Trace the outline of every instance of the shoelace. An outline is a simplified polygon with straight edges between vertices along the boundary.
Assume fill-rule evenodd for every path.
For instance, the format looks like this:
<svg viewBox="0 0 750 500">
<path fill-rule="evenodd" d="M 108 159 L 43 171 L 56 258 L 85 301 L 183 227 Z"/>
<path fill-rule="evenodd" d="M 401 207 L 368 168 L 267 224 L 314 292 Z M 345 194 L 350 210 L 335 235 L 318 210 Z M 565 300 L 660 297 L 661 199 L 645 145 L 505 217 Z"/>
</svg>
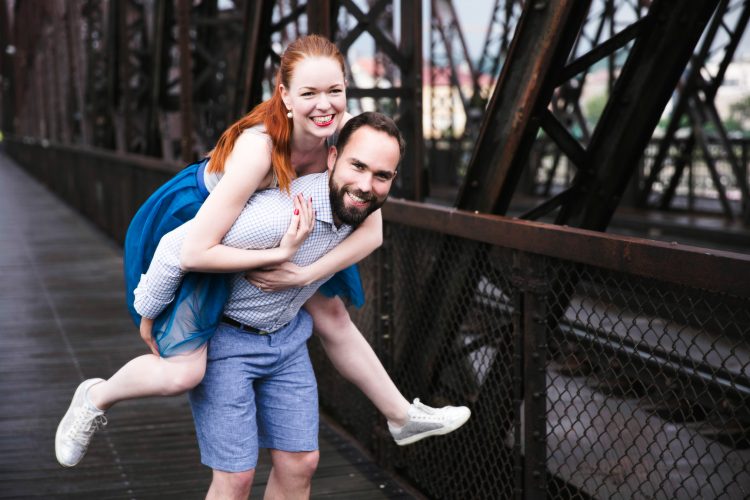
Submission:
<svg viewBox="0 0 750 500">
<path fill-rule="evenodd" d="M 70 429 L 68 436 L 70 439 L 84 446 L 87 446 L 94 432 L 107 425 L 107 420 L 105 416 L 97 413 L 87 408 L 79 408 L 76 414 L 76 417 Z"/>
<path fill-rule="evenodd" d="M 415 407 L 416 407 L 429 414 L 433 414 L 435 413 L 435 409 L 424 404 L 420 402 L 419 398 L 416 398 L 413 403 Z"/>
<path fill-rule="evenodd" d="M 440 413 L 434 408 L 426 405 L 420 402 L 419 398 L 416 398 L 413 403 L 413 406 L 419 409 L 426 414 L 431 416 L 433 420 L 436 418 L 441 421 L 444 421 L 446 417 L 444 414 Z M 421 415 L 417 415 L 409 417 L 413 420 L 424 420 L 425 416 Z"/>
</svg>

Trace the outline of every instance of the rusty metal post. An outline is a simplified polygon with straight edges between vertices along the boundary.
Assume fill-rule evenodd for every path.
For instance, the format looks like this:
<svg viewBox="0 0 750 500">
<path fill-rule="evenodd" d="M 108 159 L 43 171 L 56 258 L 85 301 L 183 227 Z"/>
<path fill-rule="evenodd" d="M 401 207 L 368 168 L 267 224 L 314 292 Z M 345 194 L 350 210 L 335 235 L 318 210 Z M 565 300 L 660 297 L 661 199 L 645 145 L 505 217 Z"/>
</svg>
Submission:
<svg viewBox="0 0 750 500">
<path fill-rule="evenodd" d="M 72 56 L 68 49 L 66 41 L 67 25 L 67 11 L 70 5 L 66 3 L 60 3 L 55 19 L 55 28 L 54 35 L 55 45 L 58 56 L 56 63 L 55 69 L 58 76 L 60 97 L 60 105 L 62 141 L 67 144 L 72 144 L 73 140 L 72 123 L 72 115 L 70 107 L 71 100 L 72 84 L 68 61 Z"/>
<path fill-rule="evenodd" d="M 308 29 L 308 34 L 319 34 L 333 40 L 333 36 L 335 32 L 332 16 L 333 12 L 333 0 L 308 0 L 307 5 Z"/>
<path fill-rule="evenodd" d="M 510 291 L 512 299 L 512 310 L 511 314 L 512 330 L 512 340 L 510 344 L 513 354 L 512 358 L 513 364 L 511 386 L 512 384 L 512 405 L 514 428 L 512 429 L 513 435 L 513 449 L 512 453 L 513 461 L 514 495 L 515 500 L 524 500 L 524 430 L 521 424 L 524 420 L 523 409 L 525 377 L 524 379 L 524 294 L 520 287 L 513 287 Z M 515 282 L 521 277 L 522 267 L 521 251 L 514 251 L 513 256 L 512 278 Z"/>
<path fill-rule="evenodd" d="M 54 133 L 54 129 L 51 117 L 52 115 L 49 90 L 49 79 L 43 79 L 39 78 L 36 88 L 37 92 L 36 100 L 40 103 L 40 133 L 38 137 L 48 139 L 52 137 Z M 35 75 L 46 73 L 47 61 L 47 55 L 43 48 L 43 40 L 37 47 L 35 58 Z"/>
<path fill-rule="evenodd" d="M 117 21 L 117 34 L 114 38 L 117 42 L 117 51 L 119 63 L 119 76 L 118 80 L 119 88 L 119 119 L 115 120 L 116 149 L 121 152 L 130 152 L 133 130 L 133 117 L 131 113 L 133 98 L 130 82 L 133 73 L 130 57 L 128 23 L 128 15 L 127 2 L 120 1 L 115 5 Z"/>
<path fill-rule="evenodd" d="M 14 64 L 13 57 L 16 50 L 14 43 L 11 26 L 8 17 L 8 7 L 7 0 L 0 0 L 0 108 L 2 111 L 2 116 L 0 116 L 0 131 L 11 135 L 15 130 L 14 119 L 15 102 L 14 97 Z"/>
<path fill-rule="evenodd" d="M 183 163 L 190 163 L 193 159 L 193 143 L 192 136 L 193 130 L 192 121 L 192 55 L 190 49 L 190 16 L 191 0 L 178 0 L 177 13 L 180 71 L 180 99 L 181 135 L 180 150 Z"/>
<path fill-rule="evenodd" d="M 92 135 L 90 122 L 86 119 L 87 115 L 85 107 L 85 77 L 83 73 L 85 66 L 82 61 L 83 54 L 85 53 L 82 42 L 80 22 L 81 10 L 80 0 L 70 0 L 66 9 L 66 43 L 69 56 L 68 64 L 75 105 L 75 114 L 79 123 L 81 144 L 90 145 Z"/>
<path fill-rule="evenodd" d="M 238 106 L 235 110 L 235 116 L 240 116 L 245 114 L 254 106 L 260 103 L 263 95 L 262 86 L 266 56 L 270 48 L 271 22 L 273 11 L 273 0 L 260 0 L 245 3 L 243 24 L 245 34 L 239 69 L 238 82 L 242 82 L 237 91 L 239 95 L 234 98 Z"/>
<path fill-rule="evenodd" d="M 168 56 L 167 29 L 170 16 L 168 10 L 172 0 L 155 0 L 151 51 L 152 71 L 145 124 L 146 154 L 157 156 L 161 156 L 161 137 L 159 121 L 160 112 L 162 107 L 162 99 L 164 91 L 164 84 L 167 77 Z"/>
<path fill-rule="evenodd" d="M 547 421 L 546 394 L 546 361 L 547 295 L 549 288 L 545 279 L 543 258 L 524 253 L 514 255 L 514 260 L 518 259 L 518 268 L 523 274 L 513 281 L 523 295 L 523 308 L 521 312 L 523 336 L 523 384 L 524 388 L 523 435 L 524 462 L 523 487 L 525 498 L 538 499 L 545 499 L 547 489 L 546 470 L 546 425 Z"/>
<path fill-rule="evenodd" d="M 407 142 L 408 146 L 401 164 L 402 187 L 401 196 L 418 201 L 422 200 L 424 196 L 424 150 L 422 84 L 422 4 L 417 1 L 401 1 L 401 31 L 400 50 L 407 67 L 401 68 L 403 93 L 400 103 L 398 124 Z"/>
</svg>

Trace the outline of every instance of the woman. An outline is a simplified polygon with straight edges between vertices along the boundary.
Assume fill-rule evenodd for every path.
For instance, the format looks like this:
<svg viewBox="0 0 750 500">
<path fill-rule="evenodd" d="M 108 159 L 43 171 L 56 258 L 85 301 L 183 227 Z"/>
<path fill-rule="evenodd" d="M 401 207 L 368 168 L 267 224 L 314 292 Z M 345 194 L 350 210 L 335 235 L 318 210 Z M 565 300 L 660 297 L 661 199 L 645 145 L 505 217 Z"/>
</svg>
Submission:
<svg viewBox="0 0 750 500">
<path fill-rule="evenodd" d="M 139 317 L 133 308 L 133 291 L 161 236 L 189 219 L 195 219 L 182 247 L 181 266 L 188 271 L 231 273 L 286 262 L 306 236 L 302 214 L 293 219 L 290 236 L 277 250 L 242 250 L 221 245 L 221 241 L 254 191 L 274 187 L 287 189 L 292 178 L 325 170 L 328 143 L 347 119 L 345 89 L 345 62 L 335 45 L 321 36 L 311 35 L 294 41 L 282 55 L 274 94 L 226 130 L 207 159 L 190 166 L 150 197 L 131 223 L 125 247 L 128 304 L 152 353 L 131 360 L 108 380 L 90 379 L 79 385 L 69 409 L 59 425 L 56 440 L 56 454 L 61 465 L 74 466 L 81 460 L 95 430 L 106 422 L 102 413 L 118 401 L 140 397 L 178 395 L 197 386 L 204 374 L 206 362 L 205 344 L 216 326 L 226 292 L 226 274 L 210 277 L 196 327 L 189 332 L 171 328 L 170 309 L 161 314 L 157 320 Z M 339 372 L 363 391 L 387 419 L 398 444 L 408 444 L 429 435 L 447 433 L 462 425 L 470 416 L 467 408 L 432 409 L 418 402 L 410 404 L 399 392 L 364 338 L 354 326 L 341 299 L 332 295 L 342 295 L 357 305 L 364 298 L 356 269 L 347 269 L 377 248 L 382 243 L 382 219 L 379 211 L 371 214 L 351 236 L 325 257 L 303 269 L 286 268 L 285 286 L 300 286 L 341 270 L 306 305 L 325 350 Z M 272 275 L 257 277 L 256 284 L 273 289 Z M 298 199 L 295 207 L 306 214 L 310 206 Z M 422 431 L 424 422 L 431 422 L 429 431 Z"/>
</svg>

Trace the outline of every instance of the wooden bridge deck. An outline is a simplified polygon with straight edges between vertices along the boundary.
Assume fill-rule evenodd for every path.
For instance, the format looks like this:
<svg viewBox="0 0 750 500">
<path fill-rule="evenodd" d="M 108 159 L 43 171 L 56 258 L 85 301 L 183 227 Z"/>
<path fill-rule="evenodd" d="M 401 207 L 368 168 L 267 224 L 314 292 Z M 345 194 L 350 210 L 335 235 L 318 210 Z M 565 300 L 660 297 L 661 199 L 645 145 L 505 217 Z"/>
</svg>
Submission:
<svg viewBox="0 0 750 500">
<path fill-rule="evenodd" d="M 210 471 L 200 464 L 187 398 L 160 398 L 122 403 L 108 412 L 109 426 L 97 435 L 85 460 L 75 469 L 63 469 L 54 458 L 54 432 L 76 385 L 85 378 L 110 375 L 127 360 L 146 351 L 128 316 L 123 300 L 122 257 L 119 248 L 0 153 L 0 398 L 0 498 L 203 498 L 210 479 Z M 313 483 L 313 498 L 414 498 L 394 480 L 385 474 L 354 448 L 350 442 L 324 423 L 321 427 L 321 462 Z M 259 466 L 252 498 L 261 498 L 269 467 L 265 458 Z"/>
</svg>

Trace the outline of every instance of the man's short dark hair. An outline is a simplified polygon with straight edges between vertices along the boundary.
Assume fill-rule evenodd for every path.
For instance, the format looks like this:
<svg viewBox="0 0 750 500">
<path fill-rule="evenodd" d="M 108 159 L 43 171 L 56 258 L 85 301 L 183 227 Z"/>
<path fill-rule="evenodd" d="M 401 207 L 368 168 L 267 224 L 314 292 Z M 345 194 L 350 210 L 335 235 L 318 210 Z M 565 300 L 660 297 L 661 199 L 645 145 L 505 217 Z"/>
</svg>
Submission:
<svg viewBox="0 0 750 500">
<path fill-rule="evenodd" d="M 364 126 L 367 126 L 384 133 L 396 139 L 399 145 L 399 163 L 403 157 L 405 146 L 405 142 L 401 133 L 394 121 L 382 113 L 374 112 L 364 112 L 350 119 L 344 126 L 339 133 L 336 145 L 338 151 L 341 153 L 353 133 L 358 129 Z"/>
</svg>

